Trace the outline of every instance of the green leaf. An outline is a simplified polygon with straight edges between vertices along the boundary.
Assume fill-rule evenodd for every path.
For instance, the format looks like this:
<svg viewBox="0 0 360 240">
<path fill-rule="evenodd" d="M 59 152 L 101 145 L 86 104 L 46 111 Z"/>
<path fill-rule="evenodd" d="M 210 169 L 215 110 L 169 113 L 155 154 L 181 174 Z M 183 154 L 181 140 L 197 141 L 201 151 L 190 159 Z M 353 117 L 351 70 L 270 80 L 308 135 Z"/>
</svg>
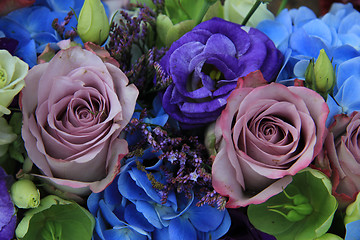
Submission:
<svg viewBox="0 0 360 240">
<path fill-rule="evenodd" d="M 71 204 L 59 205 L 53 205 L 49 208 L 33 215 L 30 221 L 29 227 L 28 231 L 22 240 L 58 239 L 57 240 L 65 239 L 90 240 L 92 236 L 93 231 L 95 224 L 95 220 L 93 216 L 85 209 L 79 205 L 75 203 L 69 203 Z"/>
<path fill-rule="evenodd" d="M 307 239 L 314 239 L 321 236 L 327 232 L 331 224 L 338 205 L 335 197 L 331 195 L 331 182 L 324 174 L 319 171 L 308 168 L 301 171 L 294 176 L 292 182 L 285 188 L 286 194 L 283 192 L 275 196 L 274 196 L 264 203 L 256 205 L 250 205 L 248 208 L 248 214 L 250 222 L 257 228 L 262 231 L 273 235 L 279 240 L 285 240 L 292 239 L 296 240 Z M 291 222 L 281 214 L 268 209 L 275 209 L 281 211 L 286 215 L 286 211 L 280 207 L 286 204 L 294 205 L 293 199 L 289 198 L 285 195 L 292 196 L 296 194 L 300 194 L 306 197 L 312 207 L 313 211 L 302 219 L 296 222 Z"/>
<path fill-rule="evenodd" d="M 22 123 L 22 113 L 18 112 L 13 112 L 11 118 L 9 122 L 9 124 L 12 128 L 13 132 L 18 135 L 22 134 L 21 133 Z"/>
</svg>

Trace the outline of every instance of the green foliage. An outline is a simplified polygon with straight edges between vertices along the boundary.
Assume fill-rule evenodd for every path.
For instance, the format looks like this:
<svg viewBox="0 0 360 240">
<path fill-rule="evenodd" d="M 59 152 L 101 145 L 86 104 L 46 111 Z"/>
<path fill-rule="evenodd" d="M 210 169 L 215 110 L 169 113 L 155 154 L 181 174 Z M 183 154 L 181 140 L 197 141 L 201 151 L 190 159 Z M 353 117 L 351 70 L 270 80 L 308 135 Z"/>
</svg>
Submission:
<svg viewBox="0 0 360 240">
<path fill-rule="evenodd" d="M 282 193 L 274 196 L 264 203 L 256 205 L 250 205 L 248 209 L 248 214 L 250 222 L 258 229 L 269 234 L 273 235 L 279 240 L 285 240 L 292 239 L 296 240 L 309 239 L 314 239 L 321 236 L 327 232 L 332 222 L 333 217 L 338 205 L 335 197 L 331 195 L 331 181 L 322 173 L 313 169 L 307 168 L 295 175 L 292 182 L 286 188 Z M 311 211 L 309 211 L 309 206 L 311 206 Z"/>
</svg>

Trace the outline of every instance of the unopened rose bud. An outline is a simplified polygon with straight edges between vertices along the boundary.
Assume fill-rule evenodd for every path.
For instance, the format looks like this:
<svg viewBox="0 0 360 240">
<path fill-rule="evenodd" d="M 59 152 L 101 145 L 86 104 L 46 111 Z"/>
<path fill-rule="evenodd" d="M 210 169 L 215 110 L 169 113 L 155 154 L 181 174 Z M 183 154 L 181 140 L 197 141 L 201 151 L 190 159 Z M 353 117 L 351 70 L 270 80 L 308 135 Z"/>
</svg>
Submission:
<svg viewBox="0 0 360 240">
<path fill-rule="evenodd" d="M 318 57 L 315 63 L 312 59 L 306 70 L 305 77 L 305 82 L 307 87 L 313 89 L 321 95 L 326 99 L 327 94 L 332 91 L 335 84 L 335 72 L 332 64 L 330 60 L 324 50 L 325 49 L 321 49 Z"/>
<path fill-rule="evenodd" d="M 77 32 L 80 37 L 84 43 L 87 42 L 92 42 L 96 44 L 101 45 L 105 42 L 109 34 L 110 27 L 108 18 L 105 12 L 104 7 L 100 0 L 85 0 L 79 15 L 78 21 Z"/>
<path fill-rule="evenodd" d="M 17 181 L 11 186 L 10 194 L 11 192 L 11 197 L 15 205 L 19 208 L 25 208 L 23 209 L 31 208 L 37 208 L 40 202 L 40 193 L 33 182 L 30 180 L 26 179 L 22 179 Z"/>
</svg>

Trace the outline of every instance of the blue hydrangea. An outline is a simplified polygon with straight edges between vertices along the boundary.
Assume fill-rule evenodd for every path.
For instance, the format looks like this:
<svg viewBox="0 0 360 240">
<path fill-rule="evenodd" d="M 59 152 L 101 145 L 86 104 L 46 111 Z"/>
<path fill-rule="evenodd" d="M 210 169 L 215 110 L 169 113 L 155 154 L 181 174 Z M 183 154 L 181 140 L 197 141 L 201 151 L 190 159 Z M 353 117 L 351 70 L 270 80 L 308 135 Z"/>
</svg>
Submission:
<svg viewBox="0 0 360 240">
<path fill-rule="evenodd" d="M 41 53 L 49 42 L 55 50 L 57 48 L 56 43 L 61 40 L 62 40 L 58 33 L 52 28 L 52 23 L 55 18 L 58 18 L 59 22 L 62 22 L 69 12 L 73 9 L 78 16 L 85 0 L 68 0 L 64 1 L 52 0 L 37 0 L 33 6 L 16 10 L 3 17 L 0 18 L 0 29 L 6 37 L 18 40 L 19 44 L 17 50 L 15 51 L 15 55 L 22 59 L 32 67 L 37 64 L 37 54 Z M 70 30 L 76 26 L 77 22 L 76 18 L 72 17 L 70 21 L 65 27 L 65 31 Z M 80 37 L 75 40 L 80 43 Z M 106 9 L 108 11 L 107 6 Z"/>
<path fill-rule="evenodd" d="M 359 231 L 360 227 L 360 220 L 356 220 L 358 221 L 349 222 L 351 223 L 346 224 L 346 232 L 345 239 L 343 240 L 358 240 L 360 239 L 360 235 Z"/>
<path fill-rule="evenodd" d="M 162 161 L 157 161 L 161 152 L 155 152 L 150 148 L 145 150 L 142 156 L 136 156 L 130 158 L 114 182 L 101 193 L 92 193 L 88 199 L 88 205 L 90 212 L 96 217 L 96 224 L 94 236 L 95 239 L 158 239 L 165 240 L 200 239 L 218 239 L 227 232 L 230 226 L 230 218 L 227 211 L 218 209 L 208 205 L 196 206 L 197 199 L 193 196 L 188 198 L 181 194 L 177 194 L 174 190 L 168 191 L 166 203 L 162 199 L 165 192 L 161 189 L 166 185 L 165 174 L 161 169 Z"/>
<path fill-rule="evenodd" d="M 296 78 L 304 78 L 305 71 L 310 59 L 317 58 L 321 49 L 324 49 L 330 59 L 333 59 L 334 66 L 342 62 L 360 55 L 359 48 L 360 50 L 360 13 L 349 4 L 334 3 L 329 13 L 318 19 L 313 11 L 305 7 L 289 10 L 285 9 L 273 20 L 265 20 L 256 27 L 269 36 L 274 42 L 277 47 L 285 56 L 286 61 L 278 77 L 277 81 L 281 82 L 284 80 Z"/>
<path fill-rule="evenodd" d="M 360 90 L 360 56 L 341 63 L 338 67 L 337 74 L 337 79 L 336 84 L 333 91 L 333 97 L 328 95 L 327 101 L 330 111 L 326 123 L 328 127 L 334 121 L 334 116 L 338 114 L 345 114 L 349 115 L 355 111 L 360 111 L 360 98 L 359 94 Z"/>
</svg>

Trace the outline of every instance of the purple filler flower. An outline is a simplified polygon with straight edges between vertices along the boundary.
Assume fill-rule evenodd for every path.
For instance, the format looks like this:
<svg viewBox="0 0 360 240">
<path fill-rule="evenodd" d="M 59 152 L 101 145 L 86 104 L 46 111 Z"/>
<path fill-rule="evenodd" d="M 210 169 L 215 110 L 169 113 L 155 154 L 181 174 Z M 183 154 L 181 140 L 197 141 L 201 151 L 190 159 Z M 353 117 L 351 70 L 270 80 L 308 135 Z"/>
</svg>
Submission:
<svg viewBox="0 0 360 240">
<path fill-rule="evenodd" d="M 196 26 L 193 30 L 187 33 L 177 41 L 173 43 L 166 55 L 161 59 L 160 64 L 165 73 L 170 76 L 173 82 L 169 85 L 163 94 L 162 103 L 165 110 L 169 115 L 180 122 L 184 128 L 191 128 L 207 124 L 215 120 L 220 114 L 226 104 L 226 100 L 230 93 L 236 86 L 238 78 L 246 75 L 256 70 L 261 70 L 266 81 L 272 81 L 276 76 L 282 63 L 283 58 L 282 54 L 278 51 L 271 40 L 264 34 L 256 29 L 229 22 L 219 18 L 214 18 Z"/>
<path fill-rule="evenodd" d="M 10 197 L 7 186 L 7 175 L 5 171 L 0 167 L 0 239 L 10 239 L 13 237 L 15 229 L 16 224 L 16 220 L 15 209 Z"/>
</svg>

